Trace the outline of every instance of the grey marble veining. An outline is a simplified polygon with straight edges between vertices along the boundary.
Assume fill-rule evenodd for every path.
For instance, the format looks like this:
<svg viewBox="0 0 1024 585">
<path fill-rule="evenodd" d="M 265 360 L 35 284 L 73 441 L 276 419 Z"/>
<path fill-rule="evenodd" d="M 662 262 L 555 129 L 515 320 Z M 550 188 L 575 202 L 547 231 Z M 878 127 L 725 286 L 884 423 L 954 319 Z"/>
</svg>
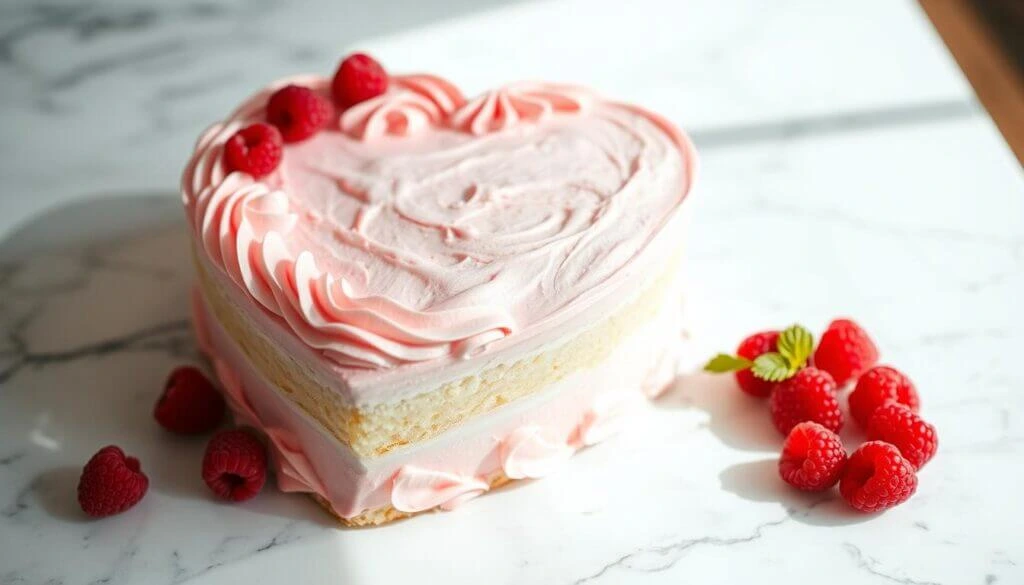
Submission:
<svg viewBox="0 0 1024 585">
<path fill-rule="evenodd" d="M 858 4 L 800 1 L 640 2 L 630 11 L 611 1 L 562 0 L 498 5 L 417 3 L 241 2 L 22 2 L 0 4 L 0 329 L 0 584 L 183 583 L 382 583 L 445 580 L 450 583 L 766 583 L 827 578 L 834 583 L 1015 583 L 1024 581 L 1019 485 L 1024 438 L 1022 377 L 1010 352 L 1024 344 L 1024 176 L 913 3 L 877 0 Z M 852 314 L 873 331 L 886 359 L 910 373 L 922 390 L 924 415 L 940 429 L 940 453 L 922 472 L 919 493 L 905 505 L 875 518 L 852 514 L 835 494 L 804 495 L 781 486 L 774 469 L 780 441 L 761 404 L 737 393 L 726 380 L 688 372 L 620 438 L 582 453 L 553 477 L 493 493 L 449 514 L 431 514 L 377 530 L 341 530 L 308 499 L 270 489 L 243 506 L 216 503 L 198 478 L 203 441 L 169 437 L 152 423 L 150 410 L 170 367 L 199 362 L 186 319 L 192 273 L 175 183 L 192 142 L 202 127 L 270 78 L 302 70 L 329 71 L 338 56 L 351 46 L 368 47 L 401 70 L 438 70 L 472 90 L 526 75 L 584 82 L 659 110 L 690 130 L 704 153 L 688 258 L 691 366 L 755 328 L 800 321 L 818 330 L 835 314 Z M 141 458 L 151 490 L 136 508 L 114 519 L 87 521 L 73 496 L 83 461 L 110 442 Z M 864 438 L 852 428 L 842 434 L 850 445 Z"/>
</svg>

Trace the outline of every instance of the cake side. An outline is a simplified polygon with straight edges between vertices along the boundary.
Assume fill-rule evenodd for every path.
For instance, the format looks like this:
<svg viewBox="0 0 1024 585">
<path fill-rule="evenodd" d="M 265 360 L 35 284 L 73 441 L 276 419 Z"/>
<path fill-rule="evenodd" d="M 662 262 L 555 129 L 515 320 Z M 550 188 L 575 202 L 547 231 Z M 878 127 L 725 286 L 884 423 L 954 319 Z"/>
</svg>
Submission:
<svg viewBox="0 0 1024 585">
<path fill-rule="evenodd" d="M 199 267 L 201 288 L 212 312 L 258 370 L 290 399 L 302 408 L 330 433 L 363 457 L 381 456 L 397 448 L 434 437 L 461 423 L 539 391 L 577 371 L 597 367 L 622 340 L 661 313 L 664 303 L 679 303 L 677 279 L 681 250 L 660 263 L 658 272 L 609 316 L 589 324 L 579 332 L 567 331 L 562 342 L 519 352 L 519 357 L 485 367 L 471 375 L 459 377 L 401 400 L 362 407 L 344 402 L 334 388 L 322 384 L 297 360 L 265 337 L 261 328 L 250 320 L 231 298 L 231 294 Z"/>
<path fill-rule="evenodd" d="M 237 421 L 266 432 L 281 490 L 314 493 L 333 513 L 353 525 L 373 524 L 436 508 L 449 509 L 488 491 L 496 481 L 541 477 L 558 469 L 575 451 L 601 441 L 628 425 L 632 412 L 643 406 L 645 393 L 653 394 L 671 381 L 675 373 L 681 313 L 677 303 L 666 303 L 655 317 L 630 334 L 595 368 L 576 371 L 541 391 L 466 422 L 438 436 L 377 457 L 363 458 L 335 437 L 266 379 L 197 296 L 195 324 L 202 349 L 211 357 Z"/>
</svg>

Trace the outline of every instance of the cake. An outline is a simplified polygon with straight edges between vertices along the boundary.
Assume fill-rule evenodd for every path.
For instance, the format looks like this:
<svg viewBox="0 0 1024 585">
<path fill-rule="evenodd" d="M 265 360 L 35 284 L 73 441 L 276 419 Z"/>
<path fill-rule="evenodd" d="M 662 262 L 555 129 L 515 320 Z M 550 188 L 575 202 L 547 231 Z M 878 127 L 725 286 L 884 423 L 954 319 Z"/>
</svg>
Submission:
<svg viewBox="0 0 1024 585">
<path fill-rule="evenodd" d="M 467 99 L 453 83 L 433 75 L 390 75 L 373 95 L 353 103 L 338 96 L 338 79 L 311 75 L 282 80 L 260 91 L 201 136 L 183 174 L 182 189 L 197 276 L 192 306 L 198 346 L 211 360 L 236 421 L 265 435 L 281 491 L 308 493 L 347 526 L 375 525 L 429 510 L 449 510 L 508 481 L 541 477 L 562 466 L 576 451 L 601 441 L 629 422 L 629 414 L 673 380 L 680 349 L 682 307 L 679 272 L 685 231 L 685 202 L 695 179 L 696 158 L 692 143 L 668 121 L 642 108 L 605 99 L 584 88 L 550 83 L 516 83 Z M 268 113 L 268 100 L 294 86 L 315 103 L 314 133 L 285 131 L 270 172 L 249 172 L 232 165 L 229 144 L 248 127 L 282 119 Z"/>
</svg>

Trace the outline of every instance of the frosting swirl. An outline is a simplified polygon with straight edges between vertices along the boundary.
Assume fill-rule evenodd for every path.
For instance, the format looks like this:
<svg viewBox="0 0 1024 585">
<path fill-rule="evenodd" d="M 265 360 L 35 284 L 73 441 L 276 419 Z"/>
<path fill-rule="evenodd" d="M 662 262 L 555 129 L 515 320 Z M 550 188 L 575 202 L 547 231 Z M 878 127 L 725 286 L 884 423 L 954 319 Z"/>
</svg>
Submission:
<svg viewBox="0 0 1024 585">
<path fill-rule="evenodd" d="M 183 199 L 201 255 L 304 342 L 343 367 L 375 368 L 473 355 L 505 337 L 542 328 L 545 320 L 566 307 L 589 303 L 647 245 L 683 202 L 692 179 L 694 156 L 689 142 L 659 117 L 632 107 L 601 100 L 583 89 L 550 84 L 519 84 L 485 94 L 467 103 L 455 87 L 436 76 L 397 76 L 389 93 L 347 109 L 334 126 L 301 143 L 287 145 L 282 165 L 258 181 L 243 173 L 227 173 L 221 161 L 224 141 L 244 126 L 262 120 L 266 99 L 279 86 L 293 82 L 326 93 L 329 81 L 319 77 L 288 78 L 254 95 L 225 120 L 203 133 L 182 177 Z"/>
<path fill-rule="evenodd" d="M 392 80 L 392 89 L 385 94 L 355 105 L 344 111 L 340 118 L 340 127 L 343 132 L 358 140 L 370 140 L 388 135 L 405 136 L 414 134 L 441 123 L 458 107 L 466 101 L 458 90 L 442 79 L 427 75 L 399 76 Z"/>
<path fill-rule="evenodd" d="M 549 84 L 523 83 L 487 92 L 454 112 L 451 117 L 452 126 L 475 135 L 506 130 L 522 122 L 538 123 L 557 113 L 581 113 L 589 101 L 587 94 L 581 89 Z"/>
<path fill-rule="evenodd" d="M 489 484 L 479 479 L 446 472 L 429 470 L 410 465 L 401 467 L 392 482 L 391 500 L 394 509 L 404 512 L 416 512 L 437 507 L 446 510 L 450 510 L 465 502 L 486 492 L 489 488 Z"/>
</svg>

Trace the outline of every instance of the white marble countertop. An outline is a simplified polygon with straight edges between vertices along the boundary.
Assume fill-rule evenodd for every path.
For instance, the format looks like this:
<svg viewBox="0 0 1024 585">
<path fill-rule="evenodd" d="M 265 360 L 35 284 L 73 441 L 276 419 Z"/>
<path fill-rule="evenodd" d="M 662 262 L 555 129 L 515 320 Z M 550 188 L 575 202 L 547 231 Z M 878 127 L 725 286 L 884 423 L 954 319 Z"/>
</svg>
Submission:
<svg viewBox="0 0 1024 585">
<path fill-rule="evenodd" d="M 0 584 L 340 583 L 565 584 L 793 582 L 943 584 L 1023 583 L 1024 375 L 1011 353 L 1024 345 L 1024 175 L 913 1 L 565 0 L 497 5 L 498 1 L 343 3 L 315 0 L 280 6 L 259 0 L 146 3 L 113 1 L 5 4 L 0 7 L 0 498 Z M 581 82 L 658 110 L 690 130 L 703 153 L 703 169 L 688 260 L 694 363 L 757 328 L 799 321 L 819 329 L 835 314 L 852 314 L 873 332 L 887 360 L 911 373 L 923 394 L 923 414 L 938 426 L 942 443 L 911 502 L 877 517 L 856 516 L 835 496 L 802 496 L 777 482 L 773 464 L 780 442 L 760 404 L 731 389 L 727 380 L 688 374 L 625 435 L 581 454 L 552 478 L 499 491 L 449 514 L 432 514 L 375 530 L 340 530 L 309 499 L 268 490 L 244 506 L 213 502 L 197 473 L 204 441 L 171 439 L 151 421 L 151 406 L 170 367 L 197 359 L 185 319 L 190 272 L 176 188 L 178 173 L 199 130 L 256 87 L 288 72 L 331 71 L 338 56 L 354 46 L 369 48 L 396 70 L 437 70 L 472 91 L 515 78 L 538 77 Z M 101 521 L 86 521 L 73 496 L 81 465 L 99 446 L 118 443 L 141 458 L 152 483 L 149 495 L 129 513 Z"/>
</svg>

